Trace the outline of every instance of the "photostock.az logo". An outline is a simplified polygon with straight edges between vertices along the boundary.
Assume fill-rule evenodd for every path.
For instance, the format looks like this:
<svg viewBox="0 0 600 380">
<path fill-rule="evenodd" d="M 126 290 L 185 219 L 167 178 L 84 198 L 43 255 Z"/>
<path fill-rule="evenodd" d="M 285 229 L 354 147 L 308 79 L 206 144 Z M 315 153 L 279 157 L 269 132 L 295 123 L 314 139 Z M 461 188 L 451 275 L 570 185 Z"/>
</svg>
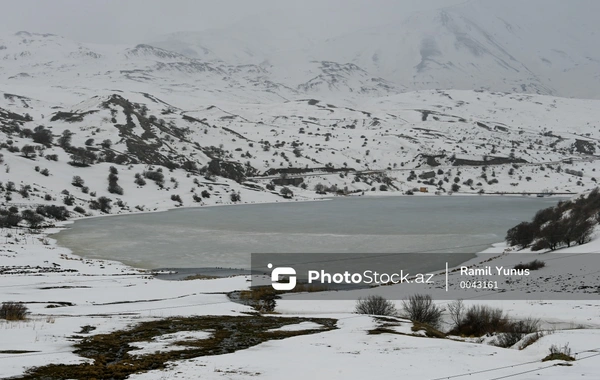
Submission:
<svg viewBox="0 0 600 380">
<path fill-rule="evenodd" d="M 288 267 L 278 267 L 273 269 L 271 275 L 271 280 L 273 289 L 285 291 L 294 289 L 296 285 L 296 272 L 294 268 Z M 289 282 L 280 282 L 280 276 L 287 276 Z M 270 262 L 267 266 L 270 270 L 273 266 Z"/>
</svg>

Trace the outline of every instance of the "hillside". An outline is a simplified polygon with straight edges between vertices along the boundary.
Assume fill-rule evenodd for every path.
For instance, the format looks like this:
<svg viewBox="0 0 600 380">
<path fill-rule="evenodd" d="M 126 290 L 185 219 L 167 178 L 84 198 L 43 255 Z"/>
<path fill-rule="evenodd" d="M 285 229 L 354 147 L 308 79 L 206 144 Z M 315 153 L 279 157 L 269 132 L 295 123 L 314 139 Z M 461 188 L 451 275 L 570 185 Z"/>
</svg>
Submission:
<svg viewBox="0 0 600 380">
<path fill-rule="evenodd" d="M 282 200 L 278 195 L 283 185 L 290 186 L 297 197 L 316 197 L 315 192 L 379 194 L 396 191 L 404 193 L 424 187 L 431 193 L 466 193 L 579 192 L 595 187 L 599 130 L 597 123 L 598 101 L 570 100 L 549 97 L 466 91 L 422 91 L 364 101 L 360 110 L 347 105 L 313 99 L 255 104 L 224 102 L 207 103 L 196 99 L 131 91 L 94 90 L 76 101 L 57 101 L 63 93 L 62 89 L 42 87 L 26 92 L 3 92 L 0 103 L 3 198 L 13 203 L 59 202 L 68 193 L 75 197 L 73 207 L 79 205 L 88 211 L 90 200 L 104 196 L 146 209 L 164 205 L 227 203 L 231 192 L 242 191 L 242 201 L 248 200 L 244 194 L 264 194 L 265 199 Z M 108 191 L 109 166 L 117 168 L 122 194 Z M 70 183 L 77 174 L 89 189 L 85 192 Z M 30 185 L 34 197 L 21 195 L 15 190 Z M 155 182 L 151 172 L 162 167 L 164 179 Z M 202 190 L 218 193 L 217 197 L 199 200 Z M 15 182 L 14 190 L 7 190 L 7 182 Z M 26 91 L 27 87 L 13 87 L 13 91 Z M 135 180 L 146 172 L 146 181 Z M 173 195 L 180 196 L 182 201 L 171 201 Z"/>
</svg>

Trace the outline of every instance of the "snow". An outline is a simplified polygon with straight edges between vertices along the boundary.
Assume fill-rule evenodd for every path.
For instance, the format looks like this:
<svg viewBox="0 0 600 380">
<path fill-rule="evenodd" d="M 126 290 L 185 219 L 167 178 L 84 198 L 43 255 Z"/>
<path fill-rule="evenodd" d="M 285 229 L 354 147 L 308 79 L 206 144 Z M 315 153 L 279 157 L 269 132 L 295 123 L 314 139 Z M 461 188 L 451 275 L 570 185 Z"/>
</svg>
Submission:
<svg viewBox="0 0 600 380">
<path fill-rule="evenodd" d="M 52 239 L 52 234 L 78 218 L 110 216 L 89 207 L 90 201 L 105 195 L 113 200 L 111 215 L 162 211 L 177 207 L 205 207 L 232 204 L 230 193 L 239 191 L 242 203 L 318 201 L 332 195 L 315 194 L 314 187 L 319 184 L 356 194 L 398 196 L 413 188 L 427 187 L 432 197 L 440 182 L 445 197 L 455 182 L 462 187 L 451 196 L 473 196 L 478 193 L 511 194 L 551 192 L 578 194 L 597 187 L 600 100 L 567 99 L 547 95 L 598 97 L 598 60 L 593 22 L 548 23 L 543 12 L 520 12 L 511 19 L 492 1 L 472 1 L 456 7 L 412 14 L 403 22 L 377 27 L 359 37 L 351 31 L 327 40 L 314 40 L 292 30 L 283 36 L 265 28 L 256 33 L 274 38 L 270 44 L 257 44 L 257 35 L 242 25 L 228 31 L 212 31 L 204 34 L 178 33 L 153 44 L 176 52 L 145 45 L 129 46 L 82 44 L 59 36 L 22 33 L 0 38 L 0 143 L 20 147 L 32 145 L 45 151 L 32 158 L 0 149 L 1 208 L 16 206 L 20 210 L 61 203 L 67 193 L 74 197 L 72 220 L 37 233 L 26 228 L 0 229 L 0 301 L 24 301 L 31 313 L 25 321 L 0 321 L 0 377 L 20 376 L 27 368 L 54 363 L 74 364 L 87 360 L 73 353 L 74 336 L 93 336 L 172 316 L 245 316 L 255 310 L 228 299 L 228 292 L 249 289 L 249 276 L 165 282 L 142 270 L 117 262 L 78 257 Z M 290 294 L 277 301 L 276 315 L 337 318 L 337 329 L 266 342 L 234 353 L 177 361 L 162 369 L 131 375 L 130 379 L 263 378 L 283 379 L 330 378 L 363 379 L 395 375 L 422 380 L 464 376 L 476 380 L 508 377 L 558 379 L 597 378 L 600 322 L 598 293 L 577 294 L 580 299 L 552 300 L 540 291 L 567 289 L 576 293 L 579 284 L 598 284 L 599 231 L 589 244 L 539 254 L 498 244 L 463 265 L 513 265 L 541 258 L 548 265 L 529 276 L 529 283 L 513 281 L 511 289 L 521 295 L 537 290 L 527 301 L 500 294 L 484 299 L 475 291 L 464 292 L 466 305 L 483 303 L 503 308 L 513 318 L 539 317 L 547 334 L 525 349 L 492 347 L 493 338 L 430 339 L 404 319 L 393 321 L 392 333 L 372 334 L 368 332 L 389 322 L 354 313 L 355 300 L 373 292 L 398 301 L 415 291 L 414 287 L 389 286 L 348 292 L 349 300 L 330 301 L 325 293 L 315 294 L 312 300 L 297 300 Z M 144 187 L 134 183 L 135 174 L 159 168 L 142 160 L 124 166 L 102 161 L 86 168 L 69 165 L 70 154 L 56 144 L 45 148 L 8 126 L 16 122 L 21 131 L 43 125 L 57 138 L 67 129 L 73 132 L 72 146 L 102 150 L 101 142 L 109 139 L 116 154 L 136 155 L 130 148 L 132 140 L 155 144 L 151 150 L 177 162 L 192 161 L 202 168 L 210 163 L 216 147 L 222 147 L 224 158 L 255 170 L 248 180 L 258 184 L 259 190 L 227 178 L 164 168 L 164 189 L 148 179 Z M 121 104 L 104 105 L 116 95 L 164 121 L 164 125 L 185 131 L 177 139 L 154 123 L 149 128 L 154 136 L 144 139 L 144 118 L 132 115 L 128 138 L 116 125 L 128 123 L 128 112 Z M 211 338 L 212 330 L 161 335 L 152 341 L 136 341 L 136 355 L 186 348 L 172 342 Z M 302 179 L 307 188 L 294 187 L 291 200 L 265 188 L 271 181 L 281 179 L 278 169 L 314 169 L 294 176 Z M 577 360 L 567 367 L 540 362 L 550 346 L 568 344 Z M 486 157 L 513 157 L 527 162 L 455 167 L 455 159 L 482 160 Z M 116 166 L 123 195 L 111 194 L 106 188 L 110 166 Z M 303 322 L 272 331 L 299 332 L 321 328 L 317 323 Z M 8 183 L 32 187 L 28 197 L 5 189 Z M 54 118 L 59 111 L 86 114 L 73 122 Z M 88 193 L 71 184 L 74 175 L 83 177 Z M 434 171 L 434 185 L 425 184 L 417 175 Z M 32 117 L 30 121 L 14 121 L 4 111 Z M 450 303 L 439 294 L 436 303 L 443 307 Z M 301 49 L 282 49 L 300 40 Z M 203 189 L 212 195 L 196 202 Z M 429 155 L 439 161 L 434 166 L 426 161 Z M 83 207 L 85 215 L 74 212 L 74 206 Z M 348 171 L 330 173 L 326 166 Z M 593 151 L 579 151 L 582 143 Z M 587 11 L 585 21 L 597 15 Z M 55 153 L 59 161 L 45 159 Z M 181 195 L 181 204 L 170 197 Z"/>
<path fill-rule="evenodd" d="M 173 345 L 174 342 L 179 342 L 189 340 L 195 340 L 206 339 L 213 335 L 209 332 L 197 331 L 191 331 L 189 332 L 181 332 L 169 334 L 165 334 L 154 338 L 151 342 L 134 342 L 132 345 L 139 348 L 139 349 L 131 351 L 130 354 L 141 356 L 146 354 L 158 352 L 166 352 L 175 350 L 184 350 L 188 347 L 180 345 Z"/>
<path fill-rule="evenodd" d="M 475 379 L 488 379 L 530 370 L 532 376 L 538 373 L 548 379 L 591 375 L 598 372 L 597 361 L 582 359 L 595 352 L 582 352 L 596 349 L 599 301 L 595 298 L 584 301 L 553 301 L 542 298 L 526 301 L 464 299 L 466 304 L 481 303 L 501 307 L 513 318 L 540 317 L 543 328 L 551 332 L 524 350 L 504 349 L 470 340 L 464 342 L 423 337 L 423 332 L 413 332 L 410 320 L 398 319 L 392 330 L 399 334 L 369 335 L 368 331 L 385 323 L 367 316 L 353 315 L 354 301 L 299 301 L 285 297 L 277 302 L 277 311 L 282 316 L 326 317 L 338 319 L 337 330 L 267 342 L 245 350 L 226 355 L 203 357 L 171 363 L 167 369 L 132 375 L 131 379 L 194 378 L 221 378 L 224 374 L 238 378 L 264 377 L 279 378 L 285 375 L 295 379 L 324 376 L 362 378 L 374 368 L 381 375 L 397 373 L 399 360 L 406 376 L 413 378 L 436 378 L 458 374 L 485 371 L 470 376 Z M 44 245 L 42 235 L 29 235 L 25 229 L 9 238 L 5 229 L 1 251 L 3 266 L 40 267 L 27 274 L 2 274 L 1 299 L 25 301 L 32 313 L 27 321 L 0 321 L 0 350 L 17 350 L 36 351 L 26 354 L 0 354 L 2 376 L 16 376 L 28 367 L 54 363 L 78 363 L 84 360 L 71 352 L 72 342 L 69 337 L 78 334 L 84 325 L 97 327 L 91 334 L 99 334 L 125 328 L 138 322 L 171 316 L 216 315 L 242 315 L 252 309 L 228 300 L 226 292 L 247 288 L 249 283 L 246 276 L 210 280 L 166 281 L 156 279 L 142 271 L 114 262 L 78 258 L 64 248 L 55 246 L 52 238 Z M 589 244 L 546 253 L 510 250 L 491 263 L 508 266 L 540 257 L 548 263 L 538 275 L 557 277 L 583 267 L 594 268 L 595 256 L 580 253 L 600 252 L 600 238 Z M 210 330 L 164 335 L 151 341 L 135 343 L 137 355 L 183 348 L 173 346 L 171 342 L 208 338 Z M 568 343 L 578 359 L 571 367 L 548 367 L 540 362 L 552 344 L 561 346 Z M 507 249 L 500 244 L 464 265 L 486 261 Z M 283 331 L 296 331 L 320 328 L 318 324 L 306 322 L 277 329 Z M 298 356 L 312 366 L 297 367 L 292 364 Z M 71 306 L 47 308 L 48 305 L 59 306 L 61 302 L 71 302 Z M 387 291 L 397 292 L 402 290 L 385 287 Z M 359 289 L 353 298 L 364 296 Z M 435 367 L 427 366 L 432 361 L 437 362 Z M 441 307 L 449 301 L 438 301 Z M 63 271 L 51 273 L 51 269 Z"/>
<path fill-rule="evenodd" d="M 268 330 L 273 332 L 280 331 L 297 331 L 306 330 L 317 329 L 321 329 L 322 326 L 316 323 L 312 322 L 301 322 L 303 323 L 288 325 L 284 326 L 280 328 Z"/>
<path fill-rule="evenodd" d="M 339 329 L 321 334 L 291 338 L 281 341 L 274 341 L 233 354 L 219 356 L 212 358 L 199 358 L 175 364 L 166 372 L 156 371 L 130 377 L 134 379 L 160 379 L 164 378 L 187 379 L 195 376 L 211 379 L 221 378 L 224 374 L 232 378 L 250 378 L 258 376 L 269 379 L 341 378 L 360 379 L 401 373 L 406 378 L 430 379 L 445 378 L 462 374 L 476 380 L 494 378 L 548 366 L 548 363 L 540 363 L 539 358 L 545 355 L 550 344 L 569 341 L 573 352 L 589 349 L 597 333 L 587 337 L 580 331 L 556 332 L 543 338 L 523 351 L 504 349 L 486 345 L 458 342 L 450 340 L 384 334 L 380 335 L 366 335 L 366 331 L 374 327 L 373 319 L 362 316 L 346 318 L 338 315 L 329 315 L 340 318 Z M 548 379 L 573 378 L 581 376 L 594 376 L 598 362 L 591 359 L 573 363 L 575 367 L 553 367 L 532 372 L 529 377 L 541 375 Z M 587 357 L 588 353 L 581 353 L 579 358 Z M 311 365 L 296 365 L 299 361 Z"/>
</svg>

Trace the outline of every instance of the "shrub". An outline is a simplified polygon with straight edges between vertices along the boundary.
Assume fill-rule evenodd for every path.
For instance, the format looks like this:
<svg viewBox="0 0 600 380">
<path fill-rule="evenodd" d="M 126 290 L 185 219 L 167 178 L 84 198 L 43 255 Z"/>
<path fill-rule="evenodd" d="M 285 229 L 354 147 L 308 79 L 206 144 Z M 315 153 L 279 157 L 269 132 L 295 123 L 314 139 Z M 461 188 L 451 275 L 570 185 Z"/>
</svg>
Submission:
<svg viewBox="0 0 600 380">
<path fill-rule="evenodd" d="M 280 191 L 280 194 L 284 196 L 286 198 L 292 198 L 294 194 L 292 190 L 287 187 L 283 187 Z"/>
<path fill-rule="evenodd" d="M 535 234 L 535 228 L 533 224 L 528 222 L 523 222 L 512 228 L 507 231 L 506 239 L 507 243 L 511 246 L 519 246 L 522 248 L 524 248 L 531 244 L 534 238 Z"/>
<path fill-rule="evenodd" d="M 74 211 L 81 214 L 85 214 L 85 209 L 80 206 L 76 206 L 74 209 Z"/>
<path fill-rule="evenodd" d="M 68 129 L 63 131 L 62 135 L 59 137 L 57 141 L 60 146 L 64 148 L 68 148 L 70 147 L 73 133 L 68 130 Z"/>
<path fill-rule="evenodd" d="M 416 294 L 409 297 L 408 301 L 403 301 L 402 307 L 405 314 L 410 320 L 427 324 L 433 327 L 439 326 L 443 310 L 443 309 L 436 306 L 433 302 L 431 296 L 427 295 Z"/>
<path fill-rule="evenodd" d="M 21 149 L 21 153 L 22 153 L 24 157 L 28 158 L 33 157 L 35 157 L 35 147 L 30 145 L 24 145 Z"/>
<path fill-rule="evenodd" d="M 202 198 L 206 198 L 206 199 L 210 198 L 210 194 L 207 190 L 203 190 L 201 193 Z"/>
<path fill-rule="evenodd" d="M 63 199 L 63 203 L 68 206 L 70 206 L 74 205 L 74 197 L 70 195 L 66 195 Z"/>
<path fill-rule="evenodd" d="M 45 156 L 46 159 L 52 161 L 58 161 L 58 155 L 56 154 L 50 154 Z"/>
<path fill-rule="evenodd" d="M 90 200 L 89 204 L 89 208 L 95 210 L 99 210 L 102 212 L 106 213 L 110 213 L 111 208 L 112 208 L 111 204 L 112 200 L 106 197 L 102 196 L 103 197 L 100 197 L 96 200 Z"/>
<path fill-rule="evenodd" d="M 502 331 L 505 331 L 505 329 L 508 324 L 508 320 L 501 309 L 492 307 L 485 305 L 474 305 L 469 307 L 459 319 L 459 323 L 451 330 L 451 333 L 456 335 L 471 336 L 481 336 L 485 334 Z"/>
<path fill-rule="evenodd" d="M 113 166 L 111 166 L 109 170 L 109 174 L 108 179 L 109 182 L 108 189 L 109 192 L 114 194 L 123 195 L 123 191 L 122 187 L 119 186 L 117 182 L 118 180 L 118 170 Z"/>
<path fill-rule="evenodd" d="M 0 210 L 0 227 L 2 228 L 6 228 L 15 227 L 21 222 L 22 218 L 19 214 L 11 212 L 6 212 L 6 210 Z"/>
<path fill-rule="evenodd" d="M 202 197 L 197 195 L 198 194 L 193 194 L 193 197 L 192 195 L 194 202 L 202 202 Z"/>
<path fill-rule="evenodd" d="M 36 212 L 41 215 L 47 217 L 52 218 L 63 221 L 69 218 L 70 214 L 66 207 L 62 206 L 50 205 L 43 205 L 36 208 Z"/>
<path fill-rule="evenodd" d="M 72 185 L 76 187 L 83 187 L 85 182 L 84 181 L 81 177 L 76 175 L 76 176 L 73 177 L 72 181 Z"/>
<path fill-rule="evenodd" d="M 49 146 L 52 144 L 54 138 L 50 130 L 44 128 L 46 127 L 43 126 L 39 126 L 34 129 L 34 133 L 32 135 L 33 141 L 37 143 Z"/>
<path fill-rule="evenodd" d="M 164 184 L 164 175 L 162 172 L 158 171 L 154 171 L 148 170 L 143 173 L 144 177 L 153 181 L 160 185 Z"/>
<path fill-rule="evenodd" d="M 50 174 L 49 169 L 45 168 L 41 170 L 40 173 L 45 176 L 49 176 Z"/>
<path fill-rule="evenodd" d="M 240 291 L 240 299 L 246 304 L 252 307 L 256 310 L 261 313 L 271 313 L 275 311 L 276 305 L 276 299 L 280 298 L 277 294 L 275 290 L 270 287 L 260 287 L 256 288 L 251 288 L 250 290 Z"/>
<path fill-rule="evenodd" d="M 525 264 L 522 263 L 515 265 L 514 269 L 521 270 L 527 269 L 530 270 L 537 270 L 542 268 L 545 267 L 545 262 L 537 259 Z"/>
<path fill-rule="evenodd" d="M 139 186 L 145 186 L 146 184 L 146 182 L 144 178 L 138 173 L 135 178 L 134 182 Z"/>
<path fill-rule="evenodd" d="M 42 222 L 43 223 L 44 222 L 44 218 L 40 215 L 30 209 L 26 209 L 21 212 L 21 215 L 22 219 L 26 221 L 32 229 L 39 228 Z"/>
<path fill-rule="evenodd" d="M 21 320 L 25 320 L 27 315 L 29 314 L 28 309 L 22 302 L 14 302 L 10 301 L 8 302 L 3 302 L 0 308 L 0 318 L 3 319 L 12 321 Z"/>
<path fill-rule="evenodd" d="M 171 200 L 174 201 L 179 202 L 181 204 L 183 203 L 181 198 L 180 195 L 173 194 L 172 196 L 171 194 Z"/>
<path fill-rule="evenodd" d="M 355 312 L 358 314 L 376 315 L 383 316 L 397 316 L 397 311 L 394 304 L 390 301 L 381 296 L 375 295 L 370 295 L 364 299 L 360 298 L 356 301 Z"/>
<path fill-rule="evenodd" d="M 543 359 L 542 358 L 542 362 L 554 360 L 573 361 L 576 359 L 571 356 L 571 349 L 569 348 L 568 343 L 561 347 L 554 345 L 549 348 L 550 354 Z"/>
<path fill-rule="evenodd" d="M 24 198 L 29 198 L 29 191 L 31 190 L 31 186 L 27 185 L 21 185 L 21 187 L 19 191 L 19 194 Z"/>
<path fill-rule="evenodd" d="M 109 182 L 108 189 L 109 192 L 114 194 L 123 195 L 124 192 L 122 187 L 121 187 L 115 182 Z"/>
<path fill-rule="evenodd" d="M 233 192 L 230 194 L 230 198 L 232 202 L 237 202 L 241 201 L 241 194 L 238 192 Z"/>
<path fill-rule="evenodd" d="M 79 167 L 86 167 L 94 163 L 98 158 L 94 152 L 82 147 L 75 148 L 71 148 L 70 151 L 72 153 L 70 157 L 72 159 L 68 164 Z"/>
<path fill-rule="evenodd" d="M 529 318 L 527 319 L 507 324 L 505 328 L 503 333 L 499 335 L 496 339 L 495 345 L 504 348 L 508 348 L 513 346 L 526 336 L 533 333 L 537 333 L 539 331 L 540 319 L 535 319 Z"/>
<path fill-rule="evenodd" d="M 451 188 L 453 192 L 458 192 L 460 188 L 460 185 L 456 184 L 458 183 L 453 183 L 455 184 L 452 184 Z"/>
<path fill-rule="evenodd" d="M 317 194 L 325 194 L 327 189 L 322 183 L 317 183 L 319 184 L 315 185 L 314 189 Z"/>
</svg>

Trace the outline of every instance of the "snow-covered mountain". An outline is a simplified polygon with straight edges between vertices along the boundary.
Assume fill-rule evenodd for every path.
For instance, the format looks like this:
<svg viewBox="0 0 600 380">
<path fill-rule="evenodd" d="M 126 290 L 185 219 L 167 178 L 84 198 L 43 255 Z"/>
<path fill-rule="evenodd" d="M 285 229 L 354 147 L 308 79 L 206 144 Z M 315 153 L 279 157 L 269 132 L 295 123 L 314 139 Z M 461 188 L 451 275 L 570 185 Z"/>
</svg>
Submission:
<svg viewBox="0 0 600 380">
<path fill-rule="evenodd" d="M 184 93 L 193 96 L 249 101 L 291 100 L 309 96 L 349 100 L 360 105 L 364 96 L 374 97 L 421 89 L 483 89 L 489 91 L 515 92 L 583 98 L 600 98 L 600 29 L 594 19 L 600 8 L 596 1 L 579 0 L 576 6 L 557 0 L 505 1 L 475 0 L 456 6 L 398 15 L 397 21 L 364 29 L 348 29 L 342 34 L 311 32 L 300 17 L 274 20 L 269 14 L 254 17 L 226 28 L 197 32 L 179 32 L 135 46 L 84 44 L 53 35 L 22 32 L 0 38 L 0 79 L 8 83 L 38 85 L 42 83 L 92 88 L 121 88 L 121 84 L 148 92 Z M 324 18 L 323 14 L 314 14 L 313 24 Z"/>
<path fill-rule="evenodd" d="M 399 14 L 395 22 L 335 35 L 314 36 L 306 26 L 321 22 L 318 14 L 312 16 L 318 20 L 307 24 L 302 17 L 274 21 L 269 15 L 256 16 L 225 29 L 188 33 L 174 33 L 150 44 L 212 62 L 226 62 L 230 64 L 262 64 L 266 62 L 275 67 L 275 71 L 288 71 L 301 72 L 298 67 L 313 61 L 326 61 L 356 65 L 374 77 L 380 77 L 410 90 L 431 89 L 486 89 L 492 91 L 519 92 L 583 98 L 600 98 L 600 29 L 595 19 L 600 12 L 600 4 L 595 1 L 580 0 L 573 3 L 556 0 L 507 1 L 473 0 L 460 5 L 408 14 Z"/>
<path fill-rule="evenodd" d="M 377 96 L 399 93 L 403 88 L 381 78 L 373 76 L 354 64 L 323 61 L 314 61 L 291 65 L 285 70 L 268 63 L 256 64 L 251 63 L 231 64 L 218 60 L 205 60 L 189 57 L 179 53 L 146 44 L 132 46 L 83 44 L 56 35 L 20 32 L 0 38 L 0 81 L 9 85 L 36 87 L 46 85 L 65 88 L 69 93 L 74 89 L 91 90 L 98 89 L 133 89 L 153 93 L 179 93 L 189 96 L 215 98 L 239 101 L 267 101 L 305 97 L 312 94 L 328 94 L 333 97 L 357 99 L 364 95 Z"/>
</svg>

